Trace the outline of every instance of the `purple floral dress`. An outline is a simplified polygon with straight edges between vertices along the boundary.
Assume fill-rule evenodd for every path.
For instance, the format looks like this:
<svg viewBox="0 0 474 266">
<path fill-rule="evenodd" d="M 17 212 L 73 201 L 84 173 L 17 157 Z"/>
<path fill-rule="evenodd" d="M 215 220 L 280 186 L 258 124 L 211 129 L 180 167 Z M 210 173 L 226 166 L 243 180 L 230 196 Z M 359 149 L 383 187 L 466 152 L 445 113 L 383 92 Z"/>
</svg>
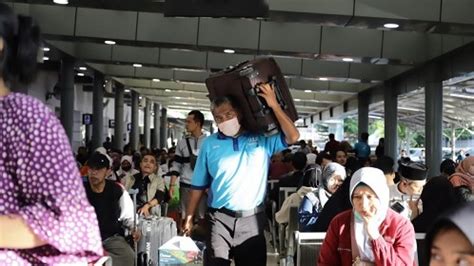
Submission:
<svg viewBox="0 0 474 266">
<path fill-rule="evenodd" d="M 16 214 L 21 215 L 37 236 L 46 241 L 47 245 L 38 248 L 21 250 L 0 248 L 0 265 L 84 265 L 101 257 L 103 253 L 102 245 L 94 208 L 89 205 L 81 179 L 71 149 L 70 144 L 59 121 L 49 109 L 36 99 L 22 94 L 12 93 L 0 98 L 0 215 Z"/>
</svg>

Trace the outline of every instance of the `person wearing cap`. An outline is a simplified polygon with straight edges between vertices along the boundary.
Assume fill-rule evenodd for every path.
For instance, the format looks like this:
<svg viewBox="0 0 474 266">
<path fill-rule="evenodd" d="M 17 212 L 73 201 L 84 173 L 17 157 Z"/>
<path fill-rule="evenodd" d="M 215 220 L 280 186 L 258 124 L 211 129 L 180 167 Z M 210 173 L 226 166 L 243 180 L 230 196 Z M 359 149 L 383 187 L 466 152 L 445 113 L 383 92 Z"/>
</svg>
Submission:
<svg viewBox="0 0 474 266">
<path fill-rule="evenodd" d="M 421 211 L 422 203 L 419 199 L 424 186 L 426 183 L 427 173 L 427 169 L 424 164 L 416 162 L 407 162 L 399 165 L 400 182 L 390 186 L 390 207 L 412 221 Z"/>
<path fill-rule="evenodd" d="M 91 157 L 88 162 L 89 167 L 88 180 L 85 185 L 86 194 L 90 203 L 94 208 L 97 216 L 103 247 L 112 259 L 114 265 L 134 265 L 134 252 L 125 239 L 125 229 L 129 230 L 137 241 L 138 235 L 134 229 L 134 210 L 133 203 L 129 195 L 120 184 L 111 180 L 105 179 L 111 173 L 110 161 L 106 155 L 96 152 Z"/>
<path fill-rule="evenodd" d="M 458 208 L 437 220 L 432 228 L 426 236 L 425 241 L 426 247 L 424 253 L 428 255 L 429 265 L 432 266 L 449 266 L 453 265 L 468 266 L 474 265 L 474 202 L 471 202 Z"/>
<path fill-rule="evenodd" d="M 139 171 L 134 168 L 134 165 L 132 156 L 126 155 L 122 157 L 121 162 L 120 170 L 117 173 L 119 177 L 120 181 L 127 191 L 132 188 L 131 187 L 131 181 L 130 181 L 133 176 L 139 173 Z"/>
<path fill-rule="evenodd" d="M 389 208 L 389 190 L 383 172 L 378 169 L 370 167 L 364 167 L 355 172 L 351 179 L 349 193 L 353 208 L 343 212 L 336 216 L 331 222 L 320 251 L 318 266 L 348 265 L 415 265 L 415 232 L 410 221 Z"/>
</svg>

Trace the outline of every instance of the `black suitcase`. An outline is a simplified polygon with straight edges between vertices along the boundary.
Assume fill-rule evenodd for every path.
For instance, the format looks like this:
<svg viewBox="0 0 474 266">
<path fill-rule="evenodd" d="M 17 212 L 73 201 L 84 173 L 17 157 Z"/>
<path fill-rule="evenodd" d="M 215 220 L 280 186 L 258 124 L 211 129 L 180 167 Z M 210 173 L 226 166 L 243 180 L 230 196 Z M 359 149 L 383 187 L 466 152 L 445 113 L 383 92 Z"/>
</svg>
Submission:
<svg viewBox="0 0 474 266">
<path fill-rule="evenodd" d="M 254 133 L 262 133 L 267 136 L 275 134 L 279 132 L 279 126 L 275 116 L 262 97 L 258 96 L 258 91 L 257 84 L 266 83 L 272 84 L 279 104 L 292 121 L 296 121 L 298 117 L 291 94 L 279 67 L 273 58 L 259 58 L 254 60 L 244 62 L 236 66 L 231 66 L 210 76 L 206 81 L 206 85 L 209 92 L 209 97 L 211 101 L 217 97 L 224 96 L 229 96 L 236 100 L 240 105 L 244 118 L 242 122 L 247 130 Z"/>
</svg>

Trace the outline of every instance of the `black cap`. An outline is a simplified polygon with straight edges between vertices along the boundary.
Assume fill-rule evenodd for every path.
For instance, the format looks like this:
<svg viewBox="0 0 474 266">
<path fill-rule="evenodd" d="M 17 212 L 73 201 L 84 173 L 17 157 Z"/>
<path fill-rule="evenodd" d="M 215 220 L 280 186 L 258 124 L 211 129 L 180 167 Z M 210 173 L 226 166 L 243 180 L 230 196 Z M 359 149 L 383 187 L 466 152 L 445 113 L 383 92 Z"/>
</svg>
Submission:
<svg viewBox="0 0 474 266">
<path fill-rule="evenodd" d="M 403 178 L 416 181 L 421 181 L 426 179 L 427 177 L 427 173 L 428 169 L 427 168 L 424 164 L 416 162 L 408 162 L 404 163 L 401 163 L 399 167 L 399 172 Z"/>
<path fill-rule="evenodd" d="M 90 168 L 95 169 L 110 168 L 110 161 L 107 157 L 107 156 L 101 153 L 95 152 L 88 161 L 87 164 Z"/>
</svg>

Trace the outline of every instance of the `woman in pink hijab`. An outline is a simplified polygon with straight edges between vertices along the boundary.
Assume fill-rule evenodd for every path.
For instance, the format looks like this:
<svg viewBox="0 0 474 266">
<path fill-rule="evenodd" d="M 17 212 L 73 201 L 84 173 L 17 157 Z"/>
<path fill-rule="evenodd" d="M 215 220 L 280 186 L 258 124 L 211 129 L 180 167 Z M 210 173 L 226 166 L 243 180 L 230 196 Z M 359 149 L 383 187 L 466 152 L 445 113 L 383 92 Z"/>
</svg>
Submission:
<svg viewBox="0 0 474 266">
<path fill-rule="evenodd" d="M 465 190 L 464 194 L 468 193 L 471 199 L 474 191 L 474 157 L 466 157 L 458 166 L 455 173 L 449 177 L 449 180 L 455 188 Z"/>
</svg>

